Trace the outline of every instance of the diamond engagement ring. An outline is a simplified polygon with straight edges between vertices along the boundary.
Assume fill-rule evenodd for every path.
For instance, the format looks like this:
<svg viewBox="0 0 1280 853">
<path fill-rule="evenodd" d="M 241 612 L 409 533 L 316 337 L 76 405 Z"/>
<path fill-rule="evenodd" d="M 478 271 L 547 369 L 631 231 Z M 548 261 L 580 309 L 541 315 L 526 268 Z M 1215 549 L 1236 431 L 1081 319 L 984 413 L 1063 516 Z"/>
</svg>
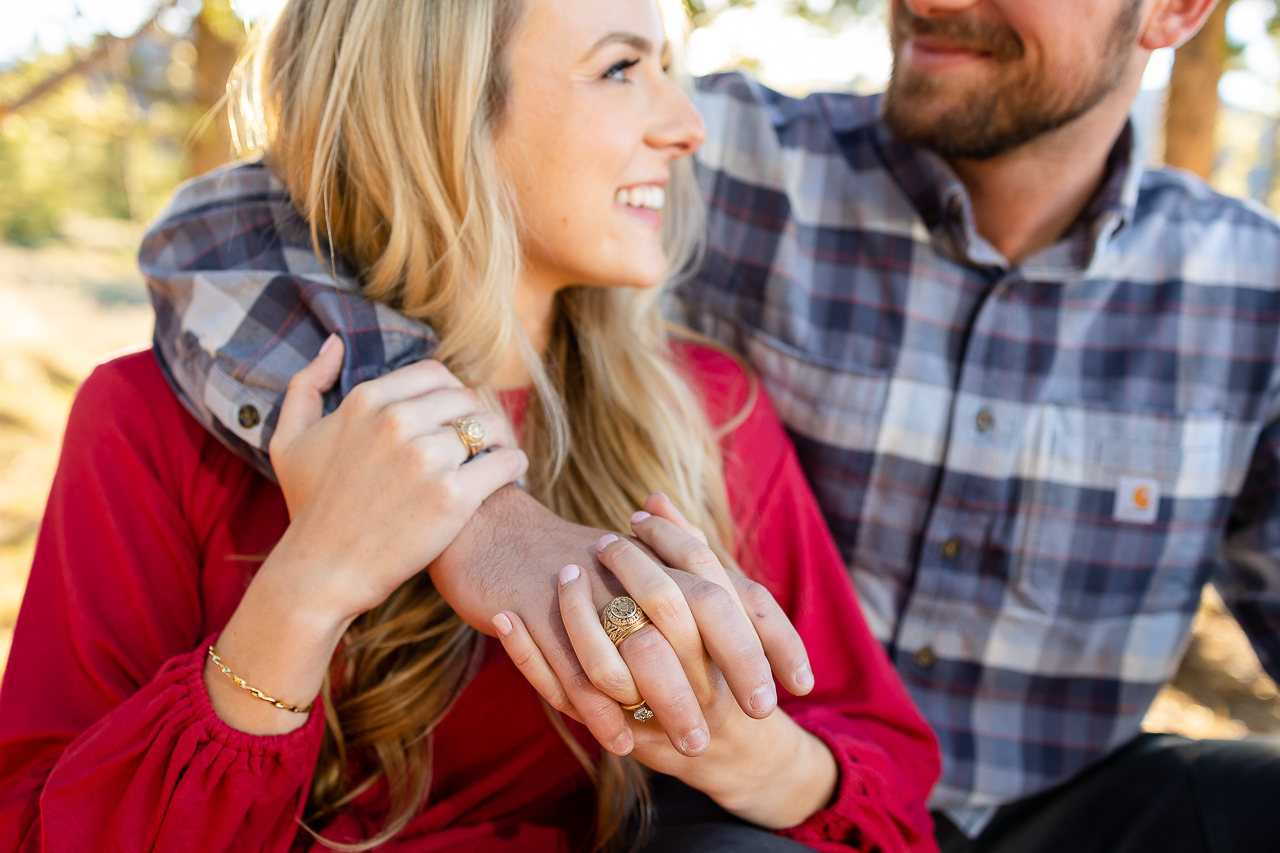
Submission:
<svg viewBox="0 0 1280 853">
<path fill-rule="evenodd" d="M 451 422 L 468 453 L 468 460 L 472 459 L 483 450 L 485 441 L 485 430 L 483 424 L 471 417 L 462 417 Z"/>
<path fill-rule="evenodd" d="M 601 625 L 612 643 L 616 646 L 629 636 L 652 622 L 635 601 L 631 597 L 623 596 L 612 600 L 601 615 Z"/>
<path fill-rule="evenodd" d="M 654 713 L 647 706 L 646 701 L 642 699 L 638 704 L 632 705 L 622 705 L 623 711 L 633 712 L 633 718 L 639 722 L 646 722 L 654 717 Z"/>
</svg>

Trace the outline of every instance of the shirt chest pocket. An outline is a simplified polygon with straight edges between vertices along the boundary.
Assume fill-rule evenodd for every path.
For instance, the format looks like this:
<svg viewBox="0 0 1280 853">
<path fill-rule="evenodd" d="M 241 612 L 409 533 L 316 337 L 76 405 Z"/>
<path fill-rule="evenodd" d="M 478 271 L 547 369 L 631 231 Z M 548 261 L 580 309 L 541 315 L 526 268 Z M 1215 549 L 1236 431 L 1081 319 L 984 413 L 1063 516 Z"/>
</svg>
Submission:
<svg viewBox="0 0 1280 853">
<path fill-rule="evenodd" d="M 1030 608 L 1052 614 L 1085 619 L 1193 609 L 1218 543 L 1231 495 L 1239 488 L 1228 462 L 1225 419 L 1216 413 L 1190 415 L 1138 413 L 1047 405 L 1036 409 L 1028 425 L 1020 467 L 1020 491 L 1012 568 L 1014 593 Z"/>
</svg>

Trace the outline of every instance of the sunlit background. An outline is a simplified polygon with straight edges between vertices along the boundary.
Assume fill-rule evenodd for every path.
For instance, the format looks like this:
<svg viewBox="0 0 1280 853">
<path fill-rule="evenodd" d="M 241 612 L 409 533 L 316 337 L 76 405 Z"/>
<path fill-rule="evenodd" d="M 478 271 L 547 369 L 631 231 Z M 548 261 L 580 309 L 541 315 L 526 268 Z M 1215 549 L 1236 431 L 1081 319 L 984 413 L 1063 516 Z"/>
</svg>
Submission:
<svg viewBox="0 0 1280 853">
<path fill-rule="evenodd" d="M 146 344 L 152 321 L 134 259 L 138 236 L 178 182 L 228 161 L 232 153 L 225 121 L 215 109 L 250 23 L 277 8 L 279 0 L 5 0 L 0 20 L 0 664 L 3 668 L 71 395 L 92 366 L 112 351 Z M 1158 51 L 1149 66 L 1133 116 L 1150 163 L 1168 162 L 1204 175 L 1221 191 L 1280 209 L 1277 130 L 1280 125 L 1280 54 L 1277 50 L 1277 0 L 1236 0 L 1223 5 L 1202 34 L 1178 52 Z M 746 68 L 774 87 L 796 95 L 820 89 L 872 93 L 885 87 L 891 64 L 882 0 L 683 0 L 693 25 L 688 45 L 689 66 L 698 75 L 728 68 Z M 1280 698 L 1233 621 L 1210 591 L 1197 618 L 1194 639 L 1174 685 L 1162 693 L 1146 722 L 1149 729 L 1236 738 L 1250 732 L 1280 732 Z"/>
</svg>

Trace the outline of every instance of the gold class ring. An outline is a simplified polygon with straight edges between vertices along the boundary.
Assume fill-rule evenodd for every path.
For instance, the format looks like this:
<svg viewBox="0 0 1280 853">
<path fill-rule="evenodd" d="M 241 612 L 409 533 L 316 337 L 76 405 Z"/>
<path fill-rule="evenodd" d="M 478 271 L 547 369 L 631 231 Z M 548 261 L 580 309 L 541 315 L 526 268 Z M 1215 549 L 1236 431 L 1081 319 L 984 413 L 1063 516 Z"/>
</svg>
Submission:
<svg viewBox="0 0 1280 853">
<path fill-rule="evenodd" d="M 646 701 L 642 699 L 641 702 L 634 705 L 621 705 L 624 711 L 632 712 L 633 718 L 639 722 L 646 722 L 654 717 L 654 713 L 647 706 Z"/>
<path fill-rule="evenodd" d="M 463 417 L 450 422 L 457 432 L 459 438 L 467 450 L 469 460 L 473 458 L 483 450 L 485 441 L 485 429 L 482 423 L 470 417 Z"/>
<path fill-rule="evenodd" d="M 601 624 L 611 642 L 616 646 L 629 636 L 652 622 L 635 601 L 631 597 L 623 596 L 612 599 L 601 615 Z"/>
</svg>

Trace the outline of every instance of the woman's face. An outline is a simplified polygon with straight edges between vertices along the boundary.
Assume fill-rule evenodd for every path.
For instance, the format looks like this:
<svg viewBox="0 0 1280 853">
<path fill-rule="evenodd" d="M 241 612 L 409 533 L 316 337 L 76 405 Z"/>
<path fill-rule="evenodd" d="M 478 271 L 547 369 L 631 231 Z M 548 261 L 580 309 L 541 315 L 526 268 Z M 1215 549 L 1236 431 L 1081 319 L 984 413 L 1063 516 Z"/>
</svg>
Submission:
<svg viewBox="0 0 1280 853">
<path fill-rule="evenodd" d="M 523 19 L 508 50 L 509 97 L 496 141 L 501 166 L 515 194 L 522 221 L 521 239 L 524 255 L 524 284 L 546 294 L 575 283 L 648 287 L 661 281 L 667 269 L 660 236 L 664 190 L 673 160 L 692 154 L 704 140 L 705 128 L 695 109 L 664 70 L 664 31 L 655 0 L 525 0 Z"/>
</svg>

